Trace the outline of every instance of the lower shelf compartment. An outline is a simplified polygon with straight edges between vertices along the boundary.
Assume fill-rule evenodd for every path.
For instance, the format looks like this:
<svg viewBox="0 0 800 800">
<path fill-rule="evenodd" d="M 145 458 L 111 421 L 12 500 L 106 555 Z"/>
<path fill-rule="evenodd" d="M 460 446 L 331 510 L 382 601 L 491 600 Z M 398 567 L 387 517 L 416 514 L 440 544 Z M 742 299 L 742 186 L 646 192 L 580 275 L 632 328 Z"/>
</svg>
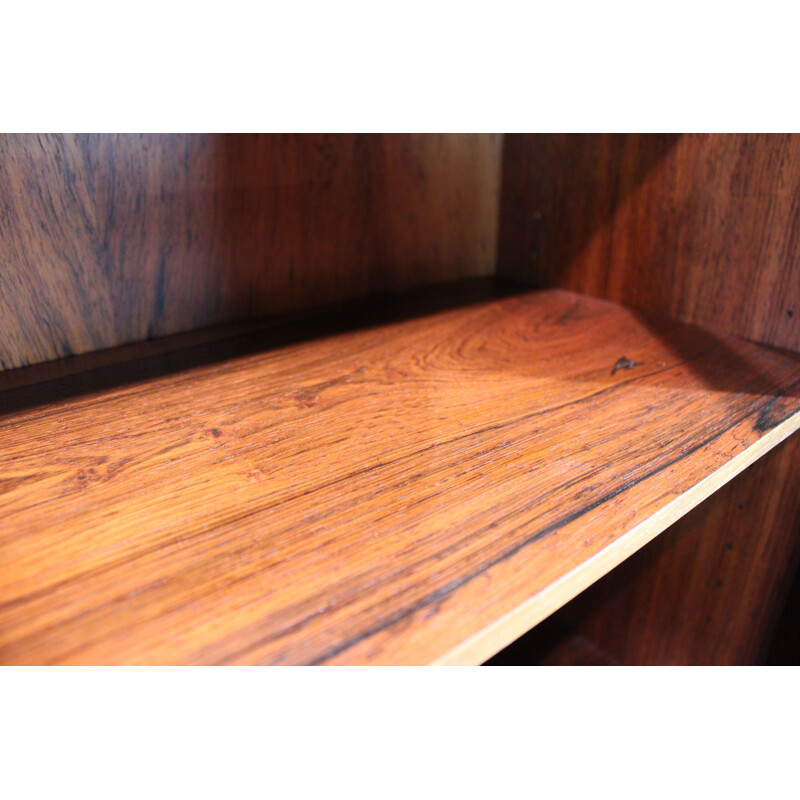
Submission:
<svg viewBox="0 0 800 800">
<path fill-rule="evenodd" d="M 590 639 L 554 618 L 549 618 L 488 660 L 485 666 L 622 666 L 617 660 Z"/>
<path fill-rule="evenodd" d="M 384 324 L 374 307 L 362 329 L 347 310 L 329 316 L 325 327 L 304 317 L 289 323 L 309 336 L 286 336 L 287 327 L 271 322 L 255 349 L 246 329 L 236 332 L 241 349 L 213 339 L 172 352 L 162 342 L 156 362 L 106 363 L 96 355 L 88 372 L 53 377 L 64 365 L 0 380 L 0 520 L 0 660 L 4 663 L 481 663 L 587 587 L 800 426 L 800 358 L 571 293 L 547 289 L 497 298 L 493 288 L 487 300 Z"/>
</svg>

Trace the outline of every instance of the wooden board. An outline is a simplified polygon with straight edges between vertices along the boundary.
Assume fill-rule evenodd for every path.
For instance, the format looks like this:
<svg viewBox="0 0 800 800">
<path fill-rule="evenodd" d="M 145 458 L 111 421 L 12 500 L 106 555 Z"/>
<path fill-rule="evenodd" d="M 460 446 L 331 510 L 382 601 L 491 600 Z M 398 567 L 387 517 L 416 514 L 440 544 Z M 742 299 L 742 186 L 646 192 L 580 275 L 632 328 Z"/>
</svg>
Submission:
<svg viewBox="0 0 800 800">
<path fill-rule="evenodd" d="M 480 663 L 604 574 L 800 425 L 800 357 L 721 337 L 663 318 L 645 317 L 602 301 L 555 290 L 520 294 L 354 331 L 355 315 L 334 316 L 330 336 L 292 343 L 274 327 L 277 346 L 216 362 L 191 355 L 182 369 L 180 353 L 158 356 L 152 369 L 132 368 L 130 384 L 106 379 L 105 366 L 85 374 L 59 399 L 61 379 L 6 389 L 0 427 L 0 661 L 8 663 Z"/>
<path fill-rule="evenodd" d="M 721 332 L 800 351 L 800 135 L 754 134 L 674 134 L 554 135 L 508 135 L 504 141 L 499 265 L 504 274 L 525 278 L 543 286 L 567 288 L 633 307 L 662 313 Z"/>
<path fill-rule="evenodd" d="M 0 370 L 222 323 L 388 291 L 493 273 L 495 264 L 501 137 L 493 135 L 0 135 Z"/>
</svg>

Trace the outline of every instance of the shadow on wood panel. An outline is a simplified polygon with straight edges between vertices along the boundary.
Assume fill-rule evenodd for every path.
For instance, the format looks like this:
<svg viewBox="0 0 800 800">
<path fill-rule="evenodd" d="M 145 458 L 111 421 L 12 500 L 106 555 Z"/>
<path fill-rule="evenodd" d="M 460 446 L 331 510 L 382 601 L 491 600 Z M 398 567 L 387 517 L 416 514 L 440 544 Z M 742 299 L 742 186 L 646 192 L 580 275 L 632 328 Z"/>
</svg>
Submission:
<svg viewBox="0 0 800 800">
<path fill-rule="evenodd" d="M 600 230 L 609 224 L 618 208 L 664 160 L 677 144 L 682 134 L 506 134 L 503 145 L 500 222 L 498 240 L 498 271 L 541 286 L 558 285 L 580 254 Z M 669 276 L 642 275 L 642 279 L 669 280 Z M 605 272 L 605 265 L 598 265 L 598 275 Z"/>
<path fill-rule="evenodd" d="M 699 330 L 692 336 L 664 334 L 657 315 L 690 321 L 703 321 L 717 330 L 743 334 L 738 329 L 715 324 L 721 309 L 751 297 L 746 288 L 762 267 L 768 271 L 791 251 L 779 256 L 775 247 L 744 248 L 735 270 L 728 264 L 734 244 L 719 244 L 726 208 L 739 229 L 761 225 L 761 219 L 745 215 L 745 208 L 766 206 L 768 197 L 780 188 L 767 180 L 775 177 L 774 154 L 790 146 L 777 138 L 753 143 L 747 156 L 737 155 L 738 139 L 722 136 L 683 142 L 681 134 L 515 134 L 505 136 L 502 163 L 501 207 L 498 242 L 498 272 L 543 287 L 562 287 L 646 311 L 639 319 L 666 343 L 708 388 L 730 392 L 747 391 L 747 385 L 759 385 L 760 369 L 719 342 L 720 351 L 737 364 L 734 372 L 703 372 L 694 361 L 694 339 L 713 343 L 714 333 Z M 698 197 L 687 198 L 687 185 L 674 186 L 681 176 L 683 172 L 702 169 L 696 180 Z M 700 151 L 721 160 L 719 179 L 715 183 L 713 169 L 702 162 Z M 726 199 L 736 186 L 744 198 L 739 205 Z M 782 319 L 782 334 L 788 343 L 786 324 L 792 319 Z M 785 277 L 792 274 L 795 265 L 786 262 Z M 629 353 L 620 352 L 620 361 L 635 360 Z"/>
<path fill-rule="evenodd" d="M 771 393 L 776 384 L 764 368 L 764 355 L 773 351 L 777 356 L 800 363 L 800 354 L 792 351 L 760 345 L 757 351 L 746 346 L 735 349 L 731 345 L 732 337 L 724 338 L 705 328 L 684 324 L 676 326 L 674 320 L 663 315 L 641 312 L 634 312 L 637 319 L 668 348 L 705 387 L 714 391 L 737 394 L 757 394 Z M 713 351 L 716 355 L 713 369 L 706 370 L 701 366 L 704 362 L 698 355 Z M 780 392 L 783 397 L 800 397 L 800 382 Z"/>
</svg>

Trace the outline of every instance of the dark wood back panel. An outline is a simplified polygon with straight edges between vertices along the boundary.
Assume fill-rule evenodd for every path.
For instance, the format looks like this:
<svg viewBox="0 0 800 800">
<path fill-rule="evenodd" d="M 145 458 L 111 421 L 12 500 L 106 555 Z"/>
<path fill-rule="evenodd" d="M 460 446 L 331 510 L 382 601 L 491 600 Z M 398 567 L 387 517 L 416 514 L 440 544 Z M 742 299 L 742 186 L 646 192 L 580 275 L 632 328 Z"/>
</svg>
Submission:
<svg viewBox="0 0 800 800">
<path fill-rule="evenodd" d="M 508 135 L 504 142 L 499 271 L 547 286 L 559 286 L 646 310 L 662 312 L 718 331 L 800 351 L 800 135 L 627 134 L 623 135 Z"/>
<path fill-rule="evenodd" d="M 0 369 L 6 369 L 219 323 L 397 289 L 490 274 L 495 268 L 501 137 L 493 135 L 25 135 L 0 137 Z"/>
</svg>

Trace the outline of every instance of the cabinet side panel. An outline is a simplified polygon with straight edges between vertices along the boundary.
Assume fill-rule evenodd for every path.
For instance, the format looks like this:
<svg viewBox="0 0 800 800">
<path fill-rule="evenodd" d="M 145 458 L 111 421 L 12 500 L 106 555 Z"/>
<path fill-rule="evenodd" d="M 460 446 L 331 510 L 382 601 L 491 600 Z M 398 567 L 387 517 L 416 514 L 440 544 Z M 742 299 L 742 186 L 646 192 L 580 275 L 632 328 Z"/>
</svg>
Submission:
<svg viewBox="0 0 800 800">
<path fill-rule="evenodd" d="M 558 286 L 608 299 L 632 307 L 659 312 L 721 332 L 800 351 L 800 135 L 708 134 L 663 135 L 621 134 L 617 135 L 508 135 L 504 143 L 502 200 L 498 260 L 500 272 L 546 286 Z"/>
</svg>

